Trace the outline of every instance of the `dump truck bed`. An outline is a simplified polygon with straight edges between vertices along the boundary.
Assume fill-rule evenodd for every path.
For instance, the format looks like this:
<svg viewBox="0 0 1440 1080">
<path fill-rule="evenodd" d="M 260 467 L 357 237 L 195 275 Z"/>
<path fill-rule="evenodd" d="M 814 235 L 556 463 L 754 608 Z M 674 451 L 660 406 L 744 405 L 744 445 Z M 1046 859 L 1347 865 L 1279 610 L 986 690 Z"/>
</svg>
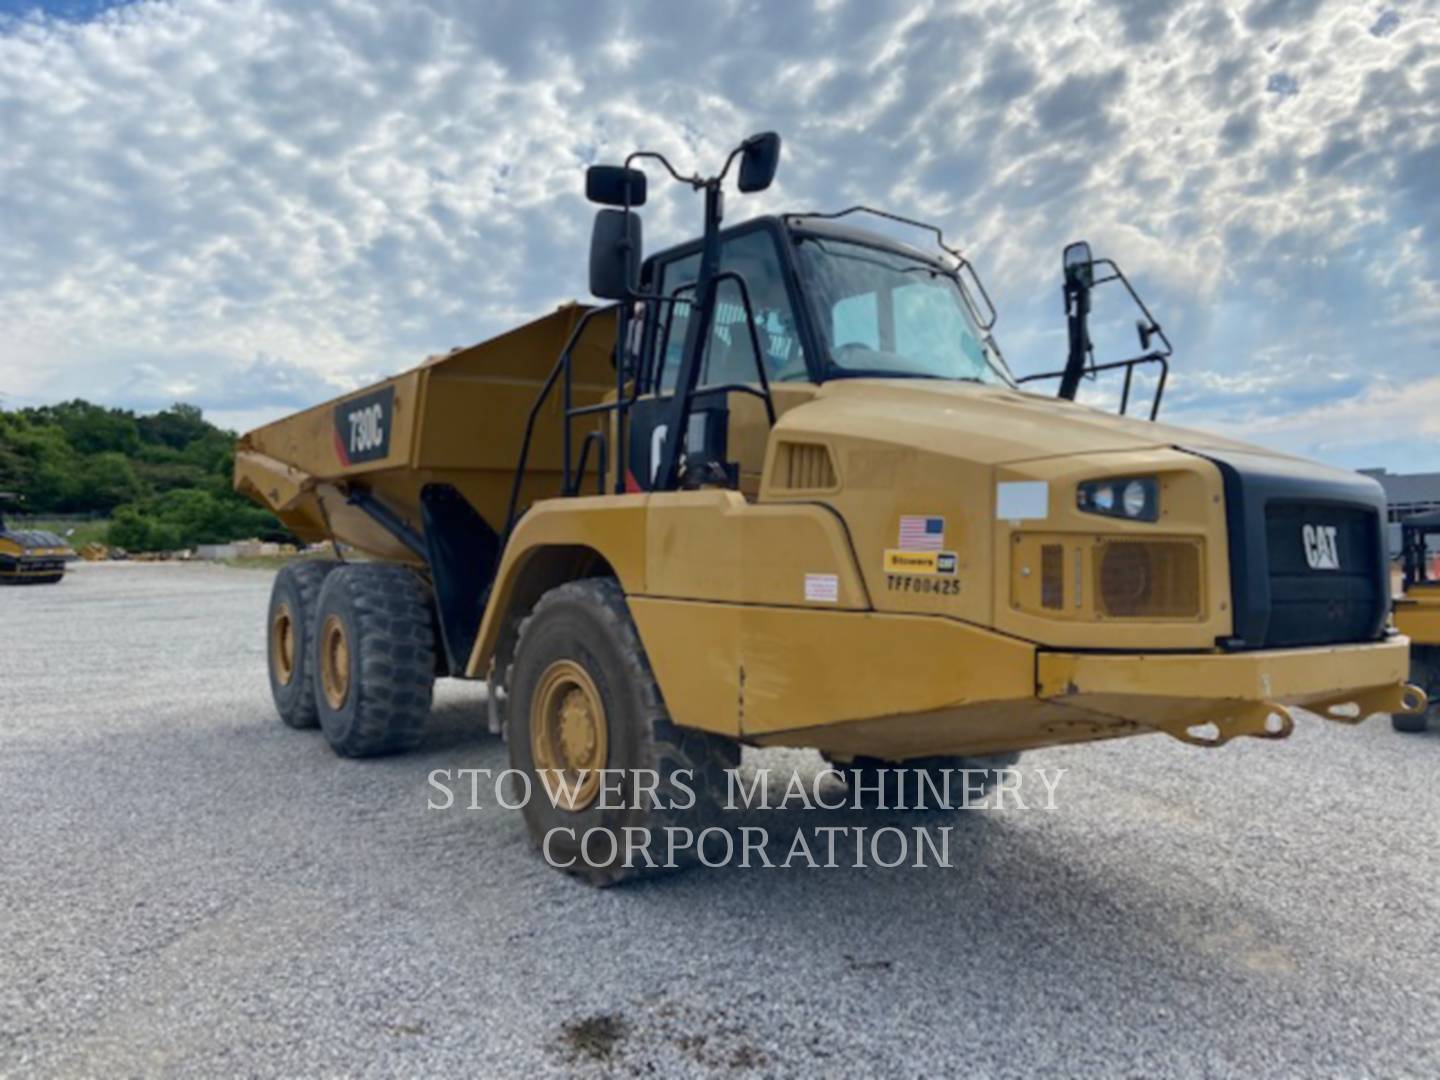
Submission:
<svg viewBox="0 0 1440 1080">
<path fill-rule="evenodd" d="M 417 535 L 423 535 L 420 494 L 427 484 L 448 484 L 458 491 L 495 532 L 502 532 L 529 413 L 556 360 L 587 308 L 571 303 L 548 315 L 484 342 L 429 359 L 412 370 L 246 433 L 236 446 L 236 490 L 271 509 L 288 529 L 306 541 L 336 540 L 379 559 L 420 564 L 422 558 L 353 501 L 358 491 L 366 494 Z M 559 495 L 562 485 L 562 395 L 553 393 L 538 413 L 517 507 L 522 510 L 536 499 Z M 597 402 L 616 387 L 611 352 L 615 338 L 613 318 L 593 318 L 574 348 L 572 399 L 575 406 Z M 578 441 L 587 428 L 577 423 L 572 432 Z"/>
</svg>

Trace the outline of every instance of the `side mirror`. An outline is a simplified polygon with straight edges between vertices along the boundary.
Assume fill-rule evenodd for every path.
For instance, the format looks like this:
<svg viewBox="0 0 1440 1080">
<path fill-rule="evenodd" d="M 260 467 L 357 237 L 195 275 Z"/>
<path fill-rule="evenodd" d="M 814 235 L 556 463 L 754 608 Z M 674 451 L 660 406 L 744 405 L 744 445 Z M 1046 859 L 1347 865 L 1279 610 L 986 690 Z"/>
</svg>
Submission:
<svg viewBox="0 0 1440 1080">
<path fill-rule="evenodd" d="M 633 294 L 638 284 L 642 250 L 642 231 L 640 218 L 635 213 L 622 210 L 605 209 L 597 213 L 592 232 L 589 279 L 591 293 L 602 300 L 625 300 Z"/>
<path fill-rule="evenodd" d="M 611 165 L 592 165 L 586 171 L 586 196 L 589 201 L 602 205 L 639 207 L 645 205 L 647 194 L 647 176 L 640 170 Z"/>
<path fill-rule="evenodd" d="M 751 193 L 765 190 L 772 184 L 778 167 L 781 145 L 780 136 L 772 131 L 747 138 L 742 144 L 742 156 L 738 180 L 738 188 L 743 193 Z"/>
<path fill-rule="evenodd" d="M 1067 245 L 1063 253 L 1063 267 L 1067 285 L 1072 283 L 1085 288 L 1092 287 L 1094 279 L 1093 260 L 1090 247 L 1087 242 L 1081 241 Z"/>
</svg>

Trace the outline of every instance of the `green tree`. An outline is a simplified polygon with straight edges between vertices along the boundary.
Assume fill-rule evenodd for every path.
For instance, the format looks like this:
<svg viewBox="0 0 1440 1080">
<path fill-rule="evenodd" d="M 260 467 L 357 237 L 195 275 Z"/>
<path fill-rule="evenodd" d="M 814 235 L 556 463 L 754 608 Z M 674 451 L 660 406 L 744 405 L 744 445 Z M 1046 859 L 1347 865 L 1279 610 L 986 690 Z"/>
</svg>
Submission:
<svg viewBox="0 0 1440 1080">
<path fill-rule="evenodd" d="M 183 547 L 179 532 L 174 526 L 163 523 L 144 515 L 134 506 L 125 506 L 117 509 L 109 527 L 106 539 L 108 544 L 132 552 L 173 551 Z"/>
<path fill-rule="evenodd" d="M 139 447 L 140 435 L 134 415 L 127 410 L 107 409 L 79 399 L 33 410 L 34 417 L 42 423 L 60 427 L 71 447 L 80 454 L 92 454 L 104 452 L 132 453 Z"/>
<path fill-rule="evenodd" d="M 234 434 L 211 425 L 196 406 L 178 404 L 148 417 L 76 400 L 55 405 L 0 412 L 0 489 L 19 492 L 28 511 L 44 513 L 113 513 L 111 543 L 136 551 L 167 550 L 258 536 L 284 535 L 274 516 L 239 497 L 232 488 Z"/>
<path fill-rule="evenodd" d="M 142 497 L 146 491 L 129 460 L 122 453 L 106 452 L 87 457 L 79 469 L 77 488 L 72 498 L 87 511 L 109 512 L 119 505 L 132 502 Z"/>
<path fill-rule="evenodd" d="M 205 420 L 201 409 L 195 406 L 178 403 L 149 417 L 140 417 L 137 423 L 142 437 L 148 441 L 162 444 L 177 450 L 183 450 L 193 442 L 217 430 Z"/>
</svg>

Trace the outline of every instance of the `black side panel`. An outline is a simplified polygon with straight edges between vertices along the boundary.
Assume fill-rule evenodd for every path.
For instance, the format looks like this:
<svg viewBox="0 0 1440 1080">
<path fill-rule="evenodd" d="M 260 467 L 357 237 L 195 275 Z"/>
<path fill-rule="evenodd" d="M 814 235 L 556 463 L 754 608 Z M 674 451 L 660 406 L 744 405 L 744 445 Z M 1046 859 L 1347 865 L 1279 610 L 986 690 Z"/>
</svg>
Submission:
<svg viewBox="0 0 1440 1080">
<path fill-rule="evenodd" d="M 340 403 L 334 409 L 334 437 L 337 454 L 345 465 L 380 460 L 388 456 L 394 409 L 394 385 Z"/>
<path fill-rule="evenodd" d="M 420 499 L 425 542 L 435 590 L 436 607 L 450 675 L 462 674 L 473 648 L 485 602 L 497 567 L 500 548 L 499 536 L 452 485 L 431 483 L 422 489 Z"/>
<path fill-rule="evenodd" d="M 1389 568 L 1384 534 L 1385 498 L 1381 485 L 1367 477 L 1302 461 L 1230 451 L 1191 451 L 1214 462 L 1221 470 L 1225 489 L 1234 621 L 1234 638 L 1221 643 L 1231 649 L 1278 648 L 1375 641 L 1384 637 L 1389 608 Z M 1309 559 L 1305 542 L 1306 529 L 1326 530 L 1338 549 L 1338 564 Z"/>
</svg>

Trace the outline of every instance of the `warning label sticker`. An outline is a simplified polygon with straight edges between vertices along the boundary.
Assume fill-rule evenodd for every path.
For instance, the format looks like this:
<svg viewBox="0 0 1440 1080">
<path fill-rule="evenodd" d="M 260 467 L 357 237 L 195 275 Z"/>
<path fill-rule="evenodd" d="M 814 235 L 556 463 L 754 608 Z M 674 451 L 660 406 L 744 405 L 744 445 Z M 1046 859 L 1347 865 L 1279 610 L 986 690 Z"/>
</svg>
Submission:
<svg viewBox="0 0 1440 1080">
<path fill-rule="evenodd" d="M 838 602 L 838 576 L 833 574 L 806 574 L 804 580 L 805 601 L 809 602 L 832 603 Z"/>
</svg>

